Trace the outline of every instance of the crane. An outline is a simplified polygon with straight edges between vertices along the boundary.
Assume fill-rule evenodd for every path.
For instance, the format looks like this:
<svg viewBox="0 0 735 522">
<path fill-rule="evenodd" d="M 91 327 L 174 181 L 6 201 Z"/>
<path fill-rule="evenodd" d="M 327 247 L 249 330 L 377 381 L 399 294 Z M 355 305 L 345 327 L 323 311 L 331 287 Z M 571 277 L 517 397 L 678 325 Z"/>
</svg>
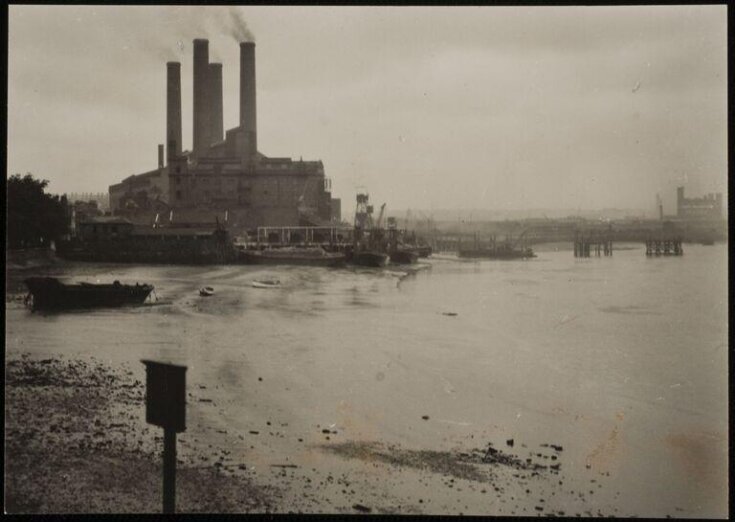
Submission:
<svg viewBox="0 0 735 522">
<path fill-rule="evenodd" d="M 379 214 L 377 219 L 375 223 L 375 228 L 380 228 L 382 224 L 382 220 L 384 215 L 384 211 L 387 203 L 383 203 L 381 206 Z"/>
</svg>

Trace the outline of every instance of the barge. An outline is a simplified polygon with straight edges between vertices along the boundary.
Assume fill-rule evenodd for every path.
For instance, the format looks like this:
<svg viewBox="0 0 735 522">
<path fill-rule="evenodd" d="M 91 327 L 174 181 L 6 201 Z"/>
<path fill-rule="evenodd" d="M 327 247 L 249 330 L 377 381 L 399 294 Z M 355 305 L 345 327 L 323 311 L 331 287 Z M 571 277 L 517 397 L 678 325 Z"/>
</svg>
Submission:
<svg viewBox="0 0 735 522">
<path fill-rule="evenodd" d="M 342 252 L 328 252 L 321 248 L 290 248 L 286 247 L 260 250 L 238 250 L 238 260 L 248 264 L 289 265 L 330 266 L 338 266 L 345 263 L 346 255 Z"/>
<path fill-rule="evenodd" d="M 135 304 L 142 304 L 154 289 L 152 285 L 144 284 L 124 285 L 117 281 L 111 284 L 92 284 L 88 283 L 64 284 L 55 278 L 47 277 L 32 277 L 24 281 L 29 290 L 30 303 L 33 310 L 105 307 L 112 307 Z"/>
</svg>

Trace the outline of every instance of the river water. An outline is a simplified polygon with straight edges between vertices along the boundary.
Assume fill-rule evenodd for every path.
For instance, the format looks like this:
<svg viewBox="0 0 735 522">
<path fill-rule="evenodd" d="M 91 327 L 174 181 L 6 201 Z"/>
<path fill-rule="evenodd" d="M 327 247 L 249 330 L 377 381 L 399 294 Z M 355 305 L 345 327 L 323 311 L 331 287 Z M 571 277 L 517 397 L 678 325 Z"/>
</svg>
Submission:
<svg viewBox="0 0 735 522">
<path fill-rule="evenodd" d="M 232 463 L 245 462 L 253 477 L 283 485 L 296 506 L 311 478 L 341 473 L 352 485 L 325 483 L 303 510 L 332 512 L 357 502 L 392 505 L 395 511 L 441 514 L 532 514 L 542 495 L 547 511 L 647 516 L 727 517 L 727 361 L 727 246 L 686 245 L 683 258 L 647 258 L 638 244 L 606 258 L 575 259 L 569 251 L 540 252 L 537 259 L 516 262 L 468 261 L 434 256 L 412 275 L 396 270 L 232 266 L 187 267 L 63 264 L 46 271 L 73 281 L 152 282 L 159 302 L 151 306 L 54 314 L 31 313 L 15 303 L 8 303 L 6 338 L 8 358 L 25 352 L 38 356 L 95 357 L 113 364 L 129 363 L 143 381 L 143 357 L 188 365 L 187 384 L 197 398 L 188 403 L 188 430 L 179 440 L 227 448 Z M 452 483 L 416 467 L 395 467 L 324 450 L 330 444 L 377 442 L 407 451 L 466 450 L 492 442 L 499 448 L 512 438 L 519 457 L 547 442 L 563 446 L 564 481 L 517 485 L 506 475 L 503 492 L 490 495 L 462 479 Z M 253 289 L 251 281 L 267 276 L 280 278 L 281 289 Z M 287 462 L 299 468 L 276 475 L 270 466 Z M 199 297 L 198 287 L 214 286 L 215 296 Z"/>
</svg>

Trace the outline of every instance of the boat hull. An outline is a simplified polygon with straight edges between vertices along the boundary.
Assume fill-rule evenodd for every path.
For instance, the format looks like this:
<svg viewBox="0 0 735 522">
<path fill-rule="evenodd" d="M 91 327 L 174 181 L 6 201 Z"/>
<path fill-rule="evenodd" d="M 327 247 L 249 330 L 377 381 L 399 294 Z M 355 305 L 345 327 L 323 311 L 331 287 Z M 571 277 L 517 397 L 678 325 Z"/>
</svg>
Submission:
<svg viewBox="0 0 735 522">
<path fill-rule="evenodd" d="M 265 289 L 278 288 L 280 287 L 280 283 L 270 283 L 255 281 L 254 280 L 251 284 L 252 287 L 257 288 Z"/>
<path fill-rule="evenodd" d="M 292 255 L 274 255 L 265 251 L 239 251 L 239 259 L 247 264 L 284 265 L 317 266 L 339 266 L 345 262 L 345 255 L 342 253 L 334 253 L 326 252 L 322 255 L 300 255 L 296 254 Z"/>
<path fill-rule="evenodd" d="M 352 263 L 360 266 L 373 267 L 382 267 L 386 266 L 389 260 L 389 256 L 387 254 L 379 252 L 358 252 L 353 254 L 352 259 Z"/>
<path fill-rule="evenodd" d="M 412 247 L 410 250 L 416 253 L 417 253 L 418 257 L 422 258 L 426 258 L 430 256 L 433 252 L 433 250 L 431 246 L 418 246 L 416 247 Z"/>
<path fill-rule="evenodd" d="M 419 255 L 417 252 L 409 250 L 400 250 L 390 254 L 390 262 L 397 264 L 413 264 L 418 261 Z"/>
<path fill-rule="evenodd" d="M 29 278 L 24 281 L 32 297 L 32 306 L 33 310 L 111 307 L 143 303 L 154 288 L 150 285 L 132 285 L 110 284 L 98 285 L 85 283 L 72 285 L 66 285 L 53 278 Z"/>
</svg>

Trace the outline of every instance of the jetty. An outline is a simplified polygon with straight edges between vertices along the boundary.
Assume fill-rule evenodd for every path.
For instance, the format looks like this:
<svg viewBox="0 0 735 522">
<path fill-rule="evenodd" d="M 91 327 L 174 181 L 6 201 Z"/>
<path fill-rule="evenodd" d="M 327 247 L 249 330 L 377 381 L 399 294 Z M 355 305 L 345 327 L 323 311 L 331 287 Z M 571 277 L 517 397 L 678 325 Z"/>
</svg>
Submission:
<svg viewBox="0 0 735 522">
<path fill-rule="evenodd" d="M 679 256 L 683 255 L 682 239 L 680 237 L 668 238 L 662 238 L 649 238 L 645 241 L 646 249 L 646 256 Z"/>
<path fill-rule="evenodd" d="M 613 248 L 612 233 L 610 227 L 608 230 L 602 231 L 597 230 L 584 232 L 576 229 L 573 242 L 574 252 L 574 257 L 578 257 L 587 258 L 593 255 L 596 257 L 613 255 Z"/>
</svg>

